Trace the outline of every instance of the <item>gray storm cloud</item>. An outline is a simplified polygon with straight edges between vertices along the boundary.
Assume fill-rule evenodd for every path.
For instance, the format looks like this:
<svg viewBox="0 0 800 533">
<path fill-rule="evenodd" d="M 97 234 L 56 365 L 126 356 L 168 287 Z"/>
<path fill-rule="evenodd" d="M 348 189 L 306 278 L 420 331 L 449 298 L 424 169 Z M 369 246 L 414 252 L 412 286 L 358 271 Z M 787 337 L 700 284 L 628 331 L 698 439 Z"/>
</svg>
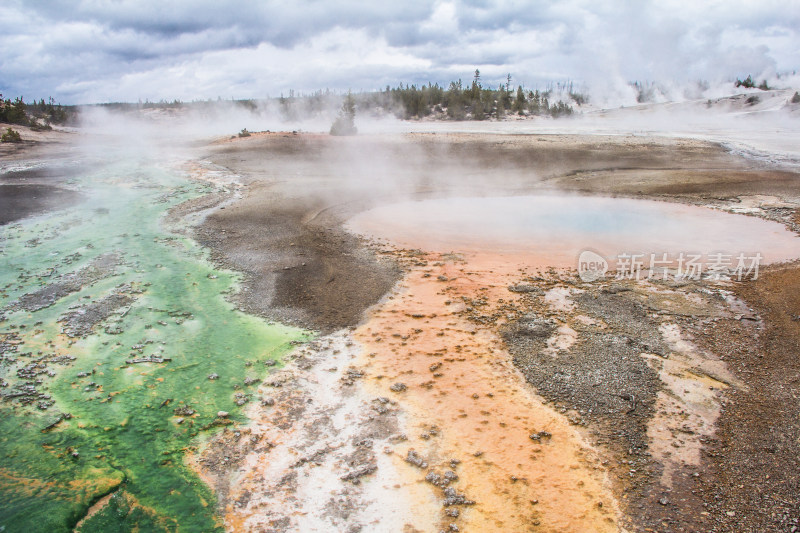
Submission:
<svg viewBox="0 0 800 533">
<path fill-rule="evenodd" d="M 800 13 L 781 2 L 606 2 L 575 0 L 563 2 L 464 1 L 383 3 L 345 2 L 228 2 L 85 1 L 81 2 L 6 0 L 0 20 L 0 89 L 7 96 L 46 97 L 50 94 L 66 104 L 145 99 L 258 98 L 291 90 L 312 91 L 320 88 L 367 90 L 401 82 L 447 81 L 470 76 L 473 68 L 480 68 L 486 85 L 498 85 L 511 72 L 515 82 L 531 87 L 553 80 L 573 79 L 611 94 L 632 79 L 680 83 L 701 79 L 716 82 L 750 74 L 762 77 L 795 70 L 800 44 Z"/>
</svg>

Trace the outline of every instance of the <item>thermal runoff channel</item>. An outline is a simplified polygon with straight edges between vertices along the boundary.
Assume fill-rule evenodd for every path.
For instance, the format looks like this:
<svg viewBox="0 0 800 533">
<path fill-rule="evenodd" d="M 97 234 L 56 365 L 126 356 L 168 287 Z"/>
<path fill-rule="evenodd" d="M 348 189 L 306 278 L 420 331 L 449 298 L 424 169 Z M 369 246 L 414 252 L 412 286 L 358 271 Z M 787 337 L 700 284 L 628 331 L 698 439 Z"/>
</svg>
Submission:
<svg viewBox="0 0 800 533">
<path fill-rule="evenodd" d="M 79 531 L 148 530 L 212 531 L 220 528 L 213 493 L 185 464 L 187 455 L 221 427 L 243 419 L 243 407 L 255 397 L 253 387 L 294 343 L 307 338 L 305 331 L 276 324 L 237 311 L 225 296 L 237 289 L 237 275 L 213 268 L 201 246 L 181 233 L 179 222 L 169 231 L 162 222 L 166 211 L 180 203 L 215 191 L 214 186 L 188 180 L 181 172 L 141 159 L 109 157 L 69 182 L 86 198 L 75 206 L 0 228 L 0 363 L 0 382 L 3 400 L 0 404 L 0 483 L 3 493 L 0 510 L 7 531 L 69 531 L 77 525 Z M 86 513 L 100 498 L 99 512 Z"/>
</svg>

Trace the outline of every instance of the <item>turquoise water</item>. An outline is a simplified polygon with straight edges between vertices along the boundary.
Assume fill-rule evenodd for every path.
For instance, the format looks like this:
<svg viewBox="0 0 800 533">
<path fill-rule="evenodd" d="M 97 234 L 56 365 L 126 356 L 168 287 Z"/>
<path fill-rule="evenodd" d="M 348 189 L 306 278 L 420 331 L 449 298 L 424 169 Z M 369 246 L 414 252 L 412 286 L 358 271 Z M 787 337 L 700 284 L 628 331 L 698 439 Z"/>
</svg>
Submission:
<svg viewBox="0 0 800 533">
<path fill-rule="evenodd" d="M 237 289 L 237 275 L 212 267 L 207 252 L 191 239 L 165 230 L 162 220 L 169 207 L 210 192 L 212 187 L 192 181 L 163 165 L 127 157 L 108 161 L 102 168 L 75 179 L 71 185 L 85 194 L 87 201 L 62 211 L 0 228 L 0 309 L 68 273 L 77 272 L 103 253 L 116 252 L 122 260 L 113 273 L 39 311 L 10 310 L 0 325 L 0 341 L 20 343 L 16 352 L 6 353 L 0 364 L 1 392 L 6 395 L 21 383 L 38 381 L 37 390 L 51 397 L 23 406 L 16 398 L 0 402 L 0 527 L 8 531 L 70 531 L 95 500 L 113 492 L 110 504 L 83 524 L 80 531 L 212 531 L 220 527 L 213 494 L 185 464 L 185 455 L 218 428 L 217 411 L 229 411 L 231 421 L 245 421 L 236 399 L 257 400 L 256 385 L 244 385 L 245 378 L 261 378 L 269 371 L 264 361 L 279 360 L 295 343 L 308 339 L 308 332 L 263 321 L 235 310 L 224 296 Z M 79 310 L 117 291 L 135 299 L 132 304 L 117 308 L 84 338 L 72 339 L 63 334 L 60 320 L 74 305 Z M 34 379 L 19 377 L 18 370 L 47 356 L 71 356 L 72 362 L 45 361 Z M 169 362 L 128 364 L 124 361 L 153 355 L 169 358 Z M 41 430 L 57 419 L 62 412 L 72 415 L 48 431 Z M 185 407 L 195 414 L 174 413 Z"/>
</svg>

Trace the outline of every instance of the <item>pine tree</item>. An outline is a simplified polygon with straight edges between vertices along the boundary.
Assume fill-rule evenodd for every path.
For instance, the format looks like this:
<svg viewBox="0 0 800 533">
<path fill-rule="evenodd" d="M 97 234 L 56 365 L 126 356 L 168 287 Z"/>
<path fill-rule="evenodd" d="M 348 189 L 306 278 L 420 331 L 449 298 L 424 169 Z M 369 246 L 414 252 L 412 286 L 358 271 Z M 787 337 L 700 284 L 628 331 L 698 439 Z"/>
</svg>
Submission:
<svg viewBox="0 0 800 533">
<path fill-rule="evenodd" d="M 463 86 L 460 78 L 457 82 L 451 82 L 444 96 L 444 104 L 447 109 L 447 116 L 452 119 L 457 120 L 462 120 L 466 117 L 465 108 L 465 102 Z"/>
<path fill-rule="evenodd" d="M 529 110 L 532 115 L 536 115 L 540 114 L 541 110 L 541 97 L 538 89 L 529 97 Z"/>
<path fill-rule="evenodd" d="M 349 90 L 342 104 L 339 114 L 330 129 L 330 134 L 339 136 L 346 135 L 353 135 L 357 133 L 357 129 L 355 126 L 354 121 L 356 110 L 356 104 L 351 92 Z"/>
<path fill-rule="evenodd" d="M 511 77 L 510 72 L 507 76 L 505 87 L 501 86 L 500 89 L 500 97 L 499 102 L 501 106 L 503 111 L 511 109 L 512 105 L 512 98 L 510 89 Z"/>
<path fill-rule="evenodd" d="M 518 86 L 515 99 L 513 105 L 513 111 L 520 115 L 523 115 L 526 105 L 526 100 L 524 92 L 521 86 Z"/>
<path fill-rule="evenodd" d="M 474 77 L 470 91 L 471 91 L 471 96 L 472 100 L 480 100 L 480 92 L 481 88 L 480 79 L 480 73 L 478 69 L 475 69 Z"/>
</svg>

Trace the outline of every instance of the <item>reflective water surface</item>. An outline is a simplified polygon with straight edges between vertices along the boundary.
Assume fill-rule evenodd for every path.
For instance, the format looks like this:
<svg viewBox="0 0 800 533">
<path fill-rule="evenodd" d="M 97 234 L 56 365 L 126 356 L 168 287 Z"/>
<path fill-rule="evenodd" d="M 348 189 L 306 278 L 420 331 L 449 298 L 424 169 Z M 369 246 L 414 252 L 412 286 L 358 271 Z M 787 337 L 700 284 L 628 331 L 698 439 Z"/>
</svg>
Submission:
<svg viewBox="0 0 800 533">
<path fill-rule="evenodd" d="M 800 239 L 781 224 L 747 216 L 731 214 L 706 208 L 656 201 L 620 198 L 556 195 L 533 196 L 452 198 L 402 202 L 378 207 L 353 217 L 348 224 L 351 231 L 386 240 L 403 247 L 445 252 L 474 252 L 496 254 L 522 254 L 550 266 L 575 266 L 580 251 L 591 248 L 610 259 L 624 252 L 664 254 L 695 253 L 762 254 L 766 262 L 800 258 Z"/>
</svg>

